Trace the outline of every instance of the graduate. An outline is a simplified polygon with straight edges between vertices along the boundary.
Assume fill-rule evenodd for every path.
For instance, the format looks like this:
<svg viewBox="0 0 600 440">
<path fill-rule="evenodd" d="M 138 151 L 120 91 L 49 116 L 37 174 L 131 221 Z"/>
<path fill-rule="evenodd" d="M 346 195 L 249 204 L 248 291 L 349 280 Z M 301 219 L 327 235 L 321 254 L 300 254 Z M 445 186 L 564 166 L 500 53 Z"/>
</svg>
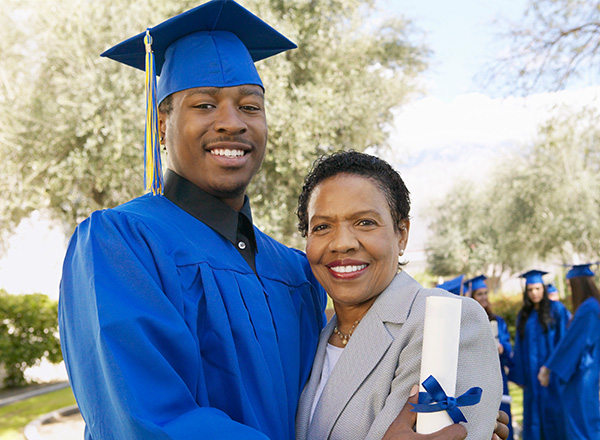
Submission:
<svg viewBox="0 0 600 440">
<path fill-rule="evenodd" d="M 558 301 L 561 299 L 560 298 L 558 290 L 554 284 L 550 283 L 549 282 L 546 286 L 548 297 L 551 301 Z"/>
<path fill-rule="evenodd" d="M 512 366 L 512 347 L 508 327 L 504 319 L 493 312 L 491 304 L 488 298 L 489 289 L 485 281 L 488 278 L 483 274 L 466 281 L 464 284 L 468 286 L 467 295 L 474 299 L 483 307 L 487 314 L 498 346 L 498 352 L 500 360 L 503 385 L 503 393 L 500 410 L 506 412 L 509 418 L 508 426 L 509 430 L 508 440 L 513 440 L 513 433 L 511 407 L 512 400 L 509 393 L 507 373 Z"/>
<path fill-rule="evenodd" d="M 68 246 L 60 289 L 59 314 L 61 343 L 70 382 L 86 426 L 85 440 L 133 439 L 293 439 L 295 414 L 300 393 L 309 375 L 320 332 L 324 324 L 325 293 L 314 278 L 303 253 L 283 246 L 254 227 L 246 188 L 264 160 L 267 140 L 264 88 L 253 62 L 295 47 L 292 42 L 232 0 L 214 0 L 168 20 L 109 49 L 102 55 L 147 72 L 146 182 L 149 193 L 113 209 L 95 212 L 78 226 Z M 159 142 L 167 151 L 167 170 L 163 186 Z"/>
<path fill-rule="evenodd" d="M 600 365 L 600 293 L 593 279 L 594 273 L 588 264 L 572 266 L 566 276 L 571 288 L 574 315 L 566 334 L 540 371 L 538 377 L 542 386 L 548 386 L 550 375 L 556 375 L 564 386 L 562 396 L 565 412 L 567 435 L 567 440 L 600 440 L 600 405 L 599 401 Z"/>
<path fill-rule="evenodd" d="M 465 290 L 465 285 L 463 282 L 464 274 L 457 277 L 437 285 L 435 287 L 443 289 L 449 292 L 460 296 L 464 295 Z"/>
<path fill-rule="evenodd" d="M 563 407 L 560 396 L 558 378 L 552 374 L 548 387 L 542 387 L 537 378 L 538 371 L 545 363 L 566 332 L 566 325 L 570 318 L 570 312 L 559 302 L 549 301 L 542 277 L 548 272 L 532 270 L 520 275 L 525 281 L 523 300 L 524 304 L 518 315 L 514 349 L 513 364 L 508 379 L 523 387 L 523 440 L 564 440 L 566 436 Z"/>
</svg>

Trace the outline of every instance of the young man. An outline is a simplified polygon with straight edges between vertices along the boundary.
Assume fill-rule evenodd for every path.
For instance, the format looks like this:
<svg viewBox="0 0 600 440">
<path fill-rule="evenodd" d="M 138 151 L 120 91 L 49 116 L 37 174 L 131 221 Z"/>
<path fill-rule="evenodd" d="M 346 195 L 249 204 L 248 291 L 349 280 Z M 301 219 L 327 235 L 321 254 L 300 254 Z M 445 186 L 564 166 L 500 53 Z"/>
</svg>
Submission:
<svg viewBox="0 0 600 440">
<path fill-rule="evenodd" d="M 160 109 L 159 137 L 166 147 L 168 161 L 163 196 L 160 183 L 155 188 L 157 195 L 147 194 L 114 209 L 95 212 L 78 227 L 71 240 L 64 263 L 59 310 L 61 341 L 71 384 L 86 425 L 86 439 L 294 439 L 294 419 L 299 395 L 309 374 L 319 334 L 324 322 L 325 293 L 315 280 L 302 253 L 283 246 L 254 227 L 246 188 L 264 160 L 267 137 L 263 87 L 253 62 L 294 47 L 289 40 L 233 1 L 214 0 L 173 18 L 149 30 L 159 80 L 157 92 Z M 151 41 L 143 32 L 102 54 L 135 67 L 144 68 L 145 44 Z"/>
</svg>

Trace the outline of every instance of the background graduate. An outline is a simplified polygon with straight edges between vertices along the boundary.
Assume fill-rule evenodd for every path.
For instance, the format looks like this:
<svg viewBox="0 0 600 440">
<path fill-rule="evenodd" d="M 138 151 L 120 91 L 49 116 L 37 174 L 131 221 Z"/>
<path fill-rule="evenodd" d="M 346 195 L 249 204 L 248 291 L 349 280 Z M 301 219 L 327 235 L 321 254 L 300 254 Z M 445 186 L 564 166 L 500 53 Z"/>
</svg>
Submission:
<svg viewBox="0 0 600 440">
<path fill-rule="evenodd" d="M 566 436 L 563 411 L 560 397 L 558 377 L 552 376 L 548 387 L 542 387 L 537 378 L 538 372 L 566 332 L 566 326 L 571 314 L 562 303 L 549 300 L 542 277 L 547 272 L 532 270 L 521 275 L 526 281 L 523 297 L 524 304 L 518 315 L 513 358 L 514 366 L 510 371 L 508 379 L 523 387 L 523 440 L 564 440 Z"/>
<path fill-rule="evenodd" d="M 466 292 L 483 307 L 487 314 L 493 329 L 493 332 L 496 338 L 501 366 L 501 371 L 503 383 L 503 394 L 500 409 L 508 414 L 509 420 L 508 426 L 509 428 L 509 440 L 513 440 L 513 433 L 511 409 L 511 397 L 509 393 L 507 373 L 512 366 L 512 347 L 508 327 L 504 319 L 493 312 L 491 304 L 488 298 L 489 289 L 485 281 L 486 279 L 485 275 L 480 275 L 465 282 L 467 286 Z"/>
<path fill-rule="evenodd" d="M 551 374 L 558 376 L 564 385 L 562 396 L 566 420 L 567 436 L 568 440 L 591 440 L 600 439 L 600 405 L 599 401 L 600 361 L 600 293 L 593 279 L 594 274 L 588 264 L 573 266 L 566 276 L 571 288 L 573 308 L 575 312 L 566 334 L 540 371 L 538 377 L 542 386 L 548 386 Z"/>
</svg>

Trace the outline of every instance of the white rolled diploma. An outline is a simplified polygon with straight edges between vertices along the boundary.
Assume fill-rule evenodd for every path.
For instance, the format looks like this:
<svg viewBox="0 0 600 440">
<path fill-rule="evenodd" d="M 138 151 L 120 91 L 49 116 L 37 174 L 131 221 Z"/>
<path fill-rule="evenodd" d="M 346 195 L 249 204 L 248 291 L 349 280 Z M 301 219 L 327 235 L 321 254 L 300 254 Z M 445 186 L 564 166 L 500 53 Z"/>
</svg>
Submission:
<svg viewBox="0 0 600 440">
<path fill-rule="evenodd" d="M 422 384 L 431 374 L 437 380 L 447 395 L 455 397 L 457 371 L 460 335 L 461 311 L 462 301 L 456 298 L 430 296 L 426 298 L 426 304 L 420 377 L 420 391 L 425 392 Z M 416 433 L 429 434 L 452 424 L 452 420 L 446 411 L 441 411 L 432 413 L 417 413 Z"/>
</svg>

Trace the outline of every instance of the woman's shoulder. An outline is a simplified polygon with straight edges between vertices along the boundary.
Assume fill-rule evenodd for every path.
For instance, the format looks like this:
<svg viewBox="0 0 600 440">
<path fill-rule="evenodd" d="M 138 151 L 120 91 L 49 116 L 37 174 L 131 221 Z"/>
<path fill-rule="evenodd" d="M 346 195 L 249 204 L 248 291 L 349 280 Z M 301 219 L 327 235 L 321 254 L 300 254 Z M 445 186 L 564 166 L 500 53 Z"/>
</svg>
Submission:
<svg viewBox="0 0 600 440">
<path fill-rule="evenodd" d="M 600 304 L 596 298 L 592 297 L 586 299 L 580 306 L 577 311 L 577 314 L 590 313 L 596 313 L 596 314 L 600 313 Z"/>
</svg>

